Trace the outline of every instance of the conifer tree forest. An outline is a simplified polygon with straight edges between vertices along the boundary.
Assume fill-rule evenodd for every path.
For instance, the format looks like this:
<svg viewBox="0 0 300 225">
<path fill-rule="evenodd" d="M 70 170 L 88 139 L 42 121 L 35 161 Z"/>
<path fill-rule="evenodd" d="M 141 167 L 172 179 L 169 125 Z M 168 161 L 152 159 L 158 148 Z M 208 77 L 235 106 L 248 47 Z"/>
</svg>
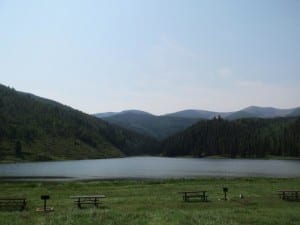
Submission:
<svg viewBox="0 0 300 225">
<path fill-rule="evenodd" d="M 217 118 L 210 120 L 200 122 L 186 130 L 166 139 L 162 144 L 162 151 L 164 155 L 171 156 L 177 156 L 190 155 L 198 157 L 213 155 L 222 155 L 232 157 L 249 157 L 260 158 L 267 155 L 300 157 L 300 117 L 297 118 L 286 118 L 264 119 L 259 119 L 255 118 L 251 119 L 242 119 L 231 121 L 224 120 L 221 118 Z"/>
<path fill-rule="evenodd" d="M 136 155 L 186 156 L 203 157 L 213 155 L 220 155 L 230 157 L 261 158 L 269 155 L 280 156 L 300 157 L 300 117 L 279 118 L 267 119 L 252 118 L 229 121 L 219 117 L 209 120 L 203 120 L 184 130 L 174 135 L 161 140 L 146 136 L 111 124 L 95 117 L 56 102 L 25 93 L 0 85 L 0 161 L 29 160 L 76 159 L 118 157 Z"/>
</svg>

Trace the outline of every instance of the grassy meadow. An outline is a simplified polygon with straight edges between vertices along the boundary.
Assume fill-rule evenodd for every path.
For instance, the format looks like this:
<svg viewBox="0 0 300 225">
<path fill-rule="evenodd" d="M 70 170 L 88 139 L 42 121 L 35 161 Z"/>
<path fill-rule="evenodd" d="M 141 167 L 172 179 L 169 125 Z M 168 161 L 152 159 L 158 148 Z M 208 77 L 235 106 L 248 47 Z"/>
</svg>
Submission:
<svg viewBox="0 0 300 225">
<path fill-rule="evenodd" d="M 129 180 L 74 182 L 0 182 L 0 197 L 15 196 L 25 196 L 29 202 L 25 211 L 0 209 L 0 225 L 7 225 L 60 225 L 85 225 L 92 224 L 115 225 L 166 225 L 170 224 L 185 225 L 207 224 L 228 225 L 243 224 L 260 225 L 264 224 L 277 225 L 300 224 L 300 202 L 289 202 L 280 200 L 276 193 L 277 189 L 300 189 L 300 179 L 254 178 L 236 178 L 232 179 L 216 178 L 201 178 L 197 179 L 159 180 Z M 84 206 L 84 209 L 79 209 L 68 196 L 75 195 L 87 195 L 90 194 L 103 194 L 107 196 L 99 209 L 92 206 Z M 182 197 L 178 191 L 208 190 L 208 202 L 183 202 Z M 44 213 L 34 211 L 39 207 L 42 207 L 43 203 L 40 199 L 41 194 L 49 194 L 50 196 L 47 206 L 54 207 L 54 212 Z M 219 200 L 224 197 L 221 189 L 225 186 L 229 188 L 228 201 Z M 244 199 L 239 198 L 240 193 L 244 195 Z"/>
</svg>

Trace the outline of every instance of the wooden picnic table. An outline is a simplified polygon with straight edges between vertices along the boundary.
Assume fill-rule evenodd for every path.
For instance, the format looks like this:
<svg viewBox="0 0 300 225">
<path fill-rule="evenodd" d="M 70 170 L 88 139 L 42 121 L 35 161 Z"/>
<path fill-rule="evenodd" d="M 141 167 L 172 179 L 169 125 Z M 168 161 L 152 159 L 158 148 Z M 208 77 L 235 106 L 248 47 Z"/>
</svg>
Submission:
<svg viewBox="0 0 300 225">
<path fill-rule="evenodd" d="M 199 191 L 188 191 L 178 192 L 183 195 L 182 196 L 184 201 L 188 201 L 191 198 L 198 198 L 202 201 L 207 201 L 208 196 L 206 195 L 207 191 L 203 190 Z"/>
<path fill-rule="evenodd" d="M 18 207 L 16 206 L 20 207 L 21 210 L 24 210 L 26 206 L 26 198 L 24 197 L 0 197 L 0 207 Z"/>
<path fill-rule="evenodd" d="M 278 190 L 277 192 L 279 193 L 279 197 L 283 200 L 293 200 L 295 201 L 300 200 L 300 190 Z"/>
<path fill-rule="evenodd" d="M 100 199 L 105 198 L 105 195 L 82 195 L 80 196 L 70 196 L 71 199 L 75 199 L 74 203 L 79 207 L 77 208 L 81 208 L 81 205 L 86 204 L 91 204 L 95 206 L 96 207 L 98 207 L 99 204 L 101 204 Z"/>
</svg>

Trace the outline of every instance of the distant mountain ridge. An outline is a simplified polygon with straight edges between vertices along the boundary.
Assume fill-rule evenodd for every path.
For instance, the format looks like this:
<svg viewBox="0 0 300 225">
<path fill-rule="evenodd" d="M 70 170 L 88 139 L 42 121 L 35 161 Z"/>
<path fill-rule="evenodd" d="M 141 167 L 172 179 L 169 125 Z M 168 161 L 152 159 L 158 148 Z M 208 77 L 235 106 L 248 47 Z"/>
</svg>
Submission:
<svg viewBox="0 0 300 225">
<path fill-rule="evenodd" d="M 175 117 L 185 118 L 202 119 L 211 119 L 217 116 L 220 116 L 225 119 L 236 119 L 252 117 L 257 118 L 270 118 L 281 117 L 300 116 L 300 107 L 284 109 L 272 107 L 249 106 L 243 109 L 237 111 L 227 112 L 221 112 L 205 110 L 193 109 L 188 109 L 166 114 L 160 115 L 154 115 L 148 112 L 143 111 L 139 110 L 126 110 L 119 112 L 113 112 L 97 113 L 93 115 L 97 117 L 102 118 L 129 113 L 132 114 L 137 114 L 150 115 L 160 117 L 166 116 Z"/>
<path fill-rule="evenodd" d="M 300 107 L 288 109 L 281 109 L 270 107 L 265 107 L 251 106 L 241 110 L 233 112 L 217 112 L 205 110 L 201 110 L 189 109 L 163 115 L 157 116 L 147 112 L 138 110 L 126 110 L 119 112 L 111 112 L 94 114 L 95 116 L 104 120 L 110 123 L 115 124 L 127 129 L 161 140 L 185 129 L 202 120 L 209 120 L 219 116 L 227 120 L 233 120 L 245 118 L 260 118 L 293 117 L 300 116 Z"/>
<path fill-rule="evenodd" d="M 99 118 L 103 118 L 110 117 L 117 115 L 127 114 L 144 115 L 153 115 L 149 113 L 144 111 L 138 110 L 123 110 L 125 111 L 117 112 L 111 112 L 97 113 L 93 115 Z"/>
<path fill-rule="evenodd" d="M 199 118 L 183 118 L 167 116 L 156 116 L 149 113 L 143 111 L 133 110 L 127 110 L 119 113 L 115 113 L 110 116 L 106 116 L 105 114 L 96 114 L 96 116 L 108 122 L 122 127 L 157 139 L 160 140 L 187 128 L 200 120 Z"/>
<path fill-rule="evenodd" d="M 221 117 L 225 117 L 231 113 L 229 112 L 217 112 L 204 110 L 188 109 L 189 110 L 185 110 L 179 111 L 174 113 L 166 114 L 166 116 L 178 117 L 187 118 L 196 118 L 207 119 L 211 119 L 215 117 L 220 115 Z"/>
<path fill-rule="evenodd" d="M 228 115 L 229 116 L 224 118 L 226 119 L 232 120 L 234 119 L 247 118 L 253 117 L 254 118 L 270 118 L 283 117 L 287 117 L 296 110 L 299 108 L 284 109 L 280 109 L 271 107 L 265 107 L 251 106 L 246 108 Z M 300 113 L 298 114 L 299 116 L 300 114 Z"/>
<path fill-rule="evenodd" d="M 294 110 L 298 108 L 285 109 L 281 109 L 272 107 L 265 107 L 252 106 L 245 108 L 244 111 L 258 115 L 262 117 L 267 117 L 265 118 L 272 117 L 283 117 L 294 111 Z"/>
<path fill-rule="evenodd" d="M 211 119 L 217 116 L 221 116 L 222 118 L 230 120 L 235 119 L 247 118 L 251 117 L 256 118 L 267 118 L 284 117 L 288 117 L 293 115 L 296 116 L 300 116 L 300 107 L 287 109 L 282 109 L 271 107 L 270 107 L 249 106 L 249 107 L 237 111 L 229 112 L 219 112 L 203 110 L 192 110 L 192 109 L 180 111 L 178 112 L 167 114 L 165 115 L 187 118 L 194 118 Z"/>
<path fill-rule="evenodd" d="M 298 108 L 297 108 L 287 115 L 287 116 L 291 117 L 295 117 L 300 116 L 300 107 Z"/>
</svg>

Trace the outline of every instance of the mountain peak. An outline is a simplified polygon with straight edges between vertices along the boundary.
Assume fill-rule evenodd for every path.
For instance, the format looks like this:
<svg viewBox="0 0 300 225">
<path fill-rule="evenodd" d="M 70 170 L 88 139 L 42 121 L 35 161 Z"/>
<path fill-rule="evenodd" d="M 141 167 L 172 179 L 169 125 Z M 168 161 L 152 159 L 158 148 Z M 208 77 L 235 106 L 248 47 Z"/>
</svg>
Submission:
<svg viewBox="0 0 300 225">
<path fill-rule="evenodd" d="M 131 110 L 124 110 L 120 112 L 111 112 L 97 113 L 93 115 L 99 118 L 106 118 L 114 116 L 127 114 L 136 115 L 153 115 L 149 113 L 144 111 L 133 109 L 129 109 Z"/>
<path fill-rule="evenodd" d="M 184 110 L 173 113 L 167 114 L 164 116 L 168 116 L 177 117 L 195 119 L 195 118 L 202 119 L 211 119 L 216 116 L 220 115 L 222 117 L 226 117 L 226 116 L 231 113 L 217 112 L 205 110 L 187 109 L 188 110 Z"/>
<path fill-rule="evenodd" d="M 129 110 L 124 110 L 117 114 L 127 114 L 127 113 L 139 115 L 153 115 L 149 113 L 141 110 L 131 109 Z"/>
</svg>

